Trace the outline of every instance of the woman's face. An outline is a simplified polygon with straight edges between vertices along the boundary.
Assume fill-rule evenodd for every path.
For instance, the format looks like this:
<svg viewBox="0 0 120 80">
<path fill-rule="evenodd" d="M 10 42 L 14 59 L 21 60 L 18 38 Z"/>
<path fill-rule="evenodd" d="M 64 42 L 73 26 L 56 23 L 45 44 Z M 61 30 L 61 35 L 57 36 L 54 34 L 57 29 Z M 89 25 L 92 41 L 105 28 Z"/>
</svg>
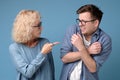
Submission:
<svg viewBox="0 0 120 80">
<path fill-rule="evenodd" d="M 38 21 L 36 21 L 35 25 L 31 27 L 33 27 L 32 35 L 34 39 L 37 38 L 39 38 L 42 30 L 42 22 Z"/>
</svg>

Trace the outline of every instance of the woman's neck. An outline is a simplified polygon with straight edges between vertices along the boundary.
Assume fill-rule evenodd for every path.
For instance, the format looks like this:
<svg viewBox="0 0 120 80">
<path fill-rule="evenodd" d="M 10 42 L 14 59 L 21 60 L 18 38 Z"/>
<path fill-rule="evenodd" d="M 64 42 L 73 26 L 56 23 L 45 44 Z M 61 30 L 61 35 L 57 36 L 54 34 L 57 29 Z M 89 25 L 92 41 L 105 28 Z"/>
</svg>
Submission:
<svg viewBox="0 0 120 80">
<path fill-rule="evenodd" d="M 34 47 L 38 44 L 39 40 L 38 39 L 34 39 L 30 41 L 29 41 L 26 43 L 24 44 L 29 47 Z"/>
</svg>

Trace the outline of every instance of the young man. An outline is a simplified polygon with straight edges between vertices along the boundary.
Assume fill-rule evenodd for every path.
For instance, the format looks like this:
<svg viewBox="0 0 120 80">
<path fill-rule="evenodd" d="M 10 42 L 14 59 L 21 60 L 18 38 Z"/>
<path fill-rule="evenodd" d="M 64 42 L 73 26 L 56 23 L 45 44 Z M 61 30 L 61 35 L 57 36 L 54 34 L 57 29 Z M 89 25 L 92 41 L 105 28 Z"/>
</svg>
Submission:
<svg viewBox="0 0 120 80">
<path fill-rule="evenodd" d="M 61 58 L 63 62 L 63 67 L 61 73 L 60 80 L 99 80 L 98 75 L 99 70 L 103 63 L 105 62 L 109 55 L 112 49 L 112 44 L 111 39 L 103 30 L 99 28 L 99 25 L 101 21 L 103 13 L 98 7 L 92 4 L 88 4 L 81 7 L 77 10 L 78 17 L 79 18 L 75 20 L 78 22 L 78 25 L 73 25 L 75 26 L 70 27 L 66 33 L 63 43 L 62 47 L 61 48 Z"/>
</svg>

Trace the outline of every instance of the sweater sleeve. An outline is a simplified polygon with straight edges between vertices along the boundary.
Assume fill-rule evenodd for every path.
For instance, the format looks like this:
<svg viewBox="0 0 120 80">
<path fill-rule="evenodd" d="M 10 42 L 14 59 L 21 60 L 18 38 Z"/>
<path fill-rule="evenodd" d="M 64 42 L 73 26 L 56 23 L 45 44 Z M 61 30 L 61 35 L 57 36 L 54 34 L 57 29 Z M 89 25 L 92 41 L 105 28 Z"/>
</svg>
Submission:
<svg viewBox="0 0 120 80">
<path fill-rule="evenodd" d="M 38 53 L 38 54 L 35 59 L 32 60 L 31 63 L 28 64 L 28 62 L 27 64 L 23 57 L 20 53 L 20 50 L 19 52 L 18 47 L 17 49 L 15 45 L 10 45 L 9 49 L 11 57 L 12 57 L 14 63 L 17 70 L 21 73 L 28 78 L 31 78 L 33 75 L 41 65 L 46 59 L 46 56 L 48 56 L 41 53 Z"/>
</svg>

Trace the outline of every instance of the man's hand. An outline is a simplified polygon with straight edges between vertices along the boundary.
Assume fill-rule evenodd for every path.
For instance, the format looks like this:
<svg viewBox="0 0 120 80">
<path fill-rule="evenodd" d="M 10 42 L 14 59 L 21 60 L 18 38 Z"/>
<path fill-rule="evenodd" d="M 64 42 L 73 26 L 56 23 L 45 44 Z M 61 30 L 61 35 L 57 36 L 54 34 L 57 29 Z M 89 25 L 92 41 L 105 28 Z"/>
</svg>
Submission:
<svg viewBox="0 0 120 80">
<path fill-rule="evenodd" d="M 79 50 L 85 47 L 83 41 L 83 40 L 80 34 L 73 34 L 71 38 L 71 43 Z"/>
<path fill-rule="evenodd" d="M 92 45 L 88 47 L 88 52 L 91 54 L 96 54 L 100 53 L 101 49 L 101 44 L 98 42 L 93 42 L 95 43 L 91 44 Z"/>
</svg>

